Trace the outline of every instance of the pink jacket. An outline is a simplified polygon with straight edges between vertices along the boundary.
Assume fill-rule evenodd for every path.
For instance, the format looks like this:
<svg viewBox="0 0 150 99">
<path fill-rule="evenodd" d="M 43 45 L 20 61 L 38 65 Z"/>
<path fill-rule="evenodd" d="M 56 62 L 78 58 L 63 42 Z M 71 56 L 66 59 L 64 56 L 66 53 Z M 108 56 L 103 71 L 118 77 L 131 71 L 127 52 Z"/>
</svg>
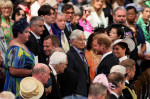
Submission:
<svg viewBox="0 0 150 99">
<path fill-rule="evenodd" d="M 86 25 L 82 22 L 81 18 L 79 21 L 79 25 L 84 28 L 83 29 L 83 30 L 88 32 L 93 33 L 92 29 L 93 31 L 93 28 L 88 20 L 85 20 L 85 21 L 87 25 L 87 28 Z"/>
</svg>

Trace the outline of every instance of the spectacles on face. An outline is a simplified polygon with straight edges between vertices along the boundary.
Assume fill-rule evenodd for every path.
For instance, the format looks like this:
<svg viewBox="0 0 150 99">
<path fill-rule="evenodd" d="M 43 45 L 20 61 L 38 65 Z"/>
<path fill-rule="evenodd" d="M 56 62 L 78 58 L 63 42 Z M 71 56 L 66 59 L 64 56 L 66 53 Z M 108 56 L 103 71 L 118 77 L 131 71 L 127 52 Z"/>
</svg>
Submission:
<svg viewBox="0 0 150 99">
<path fill-rule="evenodd" d="M 7 9 L 13 9 L 10 7 L 3 7 L 1 8 L 6 10 Z"/>
<path fill-rule="evenodd" d="M 82 39 L 81 38 L 77 39 L 79 42 L 86 41 L 86 39 Z"/>
<path fill-rule="evenodd" d="M 68 14 L 72 14 L 73 16 L 74 12 L 67 12 L 67 11 L 64 13 Z"/>
<path fill-rule="evenodd" d="M 133 13 L 127 13 L 128 17 L 130 15 L 135 16 L 137 14 Z"/>
</svg>

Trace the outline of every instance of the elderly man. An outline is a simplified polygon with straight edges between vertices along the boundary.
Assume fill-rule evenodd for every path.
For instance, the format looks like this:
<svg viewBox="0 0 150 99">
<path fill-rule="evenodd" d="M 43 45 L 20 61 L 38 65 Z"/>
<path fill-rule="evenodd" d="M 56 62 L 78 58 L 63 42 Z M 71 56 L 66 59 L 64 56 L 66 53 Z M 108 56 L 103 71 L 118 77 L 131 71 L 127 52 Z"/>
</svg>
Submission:
<svg viewBox="0 0 150 99">
<path fill-rule="evenodd" d="M 26 42 L 26 45 L 31 51 L 35 56 L 38 56 L 38 62 L 41 63 L 46 63 L 45 55 L 42 44 L 40 38 L 40 37 L 43 33 L 44 29 L 44 21 L 42 17 L 36 16 L 34 17 L 32 17 L 30 21 L 30 30 L 31 28 L 30 34 L 29 41 Z"/>
<path fill-rule="evenodd" d="M 113 72 L 108 75 L 108 79 L 109 83 L 111 83 L 110 87 L 111 91 L 111 93 L 109 97 L 109 99 L 123 99 L 118 97 L 121 95 L 124 85 L 124 75 L 120 73 L 116 72 Z"/>
<path fill-rule="evenodd" d="M 88 97 L 88 99 L 106 99 L 107 91 L 107 87 L 101 83 L 93 83 L 90 87 Z"/>
<path fill-rule="evenodd" d="M 133 91 L 132 85 L 128 82 L 133 79 L 135 74 L 136 69 L 135 66 L 136 64 L 134 60 L 130 59 L 127 59 L 125 60 L 120 63 L 118 63 L 126 68 L 127 77 L 125 79 L 125 88 L 123 89 L 123 93 L 124 97 L 128 99 L 132 99 L 137 98 L 137 94 L 136 96 L 134 89 Z"/>
<path fill-rule="evenodd" d="M 60 89 L 61 93 L 61 97 L 63 97 L 71 95 L 75 93 L 76 85 L 77 82 L 76 73 L 68 68 L 67 67 L 68 62 L 67 57 L 67 55 L 63 52 L 55 52 L 51 55 L 50 60 L 50 64 L 51 68 L 55 69 L 52 71 L 54 71 L 58 74 L 54 76 L 56 77 L 54 78 L 58 81 L 56 82 L 59 82 Z"/>
<path fill-rule="evenodd" d="M 60 30 L 60 35 L 59 36 L 60 42 L 62 46 L 62 47 L 65 51 L 66 53 L 69 49 L 69 44 L 68 40 L 66 36 L 67 35 L 65 31 L 64 30 L 66 26 L 65 22 L 66 24 L 65 20 L 66 22 L 65 14 L 64 14 L 60 12 L 58 12 L 56 19 L 56 23 Z"/>
<path fill-rule="evenodd" d="M 32 77 L 33 77 L 37 79 L 39 81 L 44 85 L 46 85 L 48 82 L 49 77 L 50 79 L 50 70 L 48 66 L 42 63 L 39 63 L 35 65 L 32 71 Z M 39 99 L 45 99 L 46 97 L 46 93 L 43 93 L 43 96 Z M 47 89 L 44 90 L 47 92 Z M 52 88 L 52 87 L 51 86 L 51 88 Z"/>
<path fill-rule="evenodd" d="M 69 68 L 76 72 L 76 73 L 78 80 L 77 86 L 76 93 L 77 94 L 84 96 L 88 97 L 87 96 L 88 90 L 89 84 L 88 86 L 89 82 L 89 65 L 88 67 L 87 62 L 83 51 L 85 47 L 85 40 L 86 42 L 85 36 L 83 32 L 83 31 L 77 29 L 73 31 L 70 36 L 70 39 L 72 43 L 72 47 L 70 49 L 67 53 L 68 59 L 68 66 L 67 64 L 68 68 Z"/>
<path fill-rule="evenodd" d="M 96 34 L 98 35 L 94 36 L 94 39 L 93 44 L 95 45 L 94 48 L 98 53 L 98 54 L 102 55 L 101 61 L 97 68 L 97 73 L 95 74 L 99 74 L 103 73 L 107 75 L 108 75 L 112 66 L 119 64 L 119 59 L 112 53 L 111 48 L 111 42 L 112 44 L 110 37 L 108 35 L 104 34 Z"/>
</svg>

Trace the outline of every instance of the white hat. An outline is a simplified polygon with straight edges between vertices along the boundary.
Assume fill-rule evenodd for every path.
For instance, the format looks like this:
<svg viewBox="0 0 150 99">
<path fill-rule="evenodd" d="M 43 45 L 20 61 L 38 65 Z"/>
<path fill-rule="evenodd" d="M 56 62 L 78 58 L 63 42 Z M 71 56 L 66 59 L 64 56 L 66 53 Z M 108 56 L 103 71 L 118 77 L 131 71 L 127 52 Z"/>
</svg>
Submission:
<svg viewBox="0 0 150 99">
<path fill-rule="evenodd" d="M 55 0 L 46 0 L 44 3 L 44 5 L 51 5 L 49 6 L 53 7 L 57 5 L 57 1 Z"/>
<path fill-rule="evenodd" d="M 110 70 L 110 73 L 114 72 L 118 72 L 124 75 L 125 73 L 126 75 L 126 68 L 124 66 L 118 65 L 113 66 Z"/>
<path fill-rule="evenodd" d="M 32 77 L 27 77 L 23 79 L 20 83 L 20 94 L 23 98 L 27 99 L 25 98 L 30 99 L 38 99 L 42 96 L 44 91 L 44 87 L 42 83 L 34 78 Z"/>
<path fill-rule="evenodd" d="M 117 44 L 121 42 L 123 42 L 127 44 L 130 51 L 130 52 L 134 50 L 135 49 L 135 45 L 134 41 L 130 38 L 126 37 L 128 38 L 123 39 L 119 39 L 115 40 L 113 44 L 112 43 L 112 47 Z"/>
</svg>

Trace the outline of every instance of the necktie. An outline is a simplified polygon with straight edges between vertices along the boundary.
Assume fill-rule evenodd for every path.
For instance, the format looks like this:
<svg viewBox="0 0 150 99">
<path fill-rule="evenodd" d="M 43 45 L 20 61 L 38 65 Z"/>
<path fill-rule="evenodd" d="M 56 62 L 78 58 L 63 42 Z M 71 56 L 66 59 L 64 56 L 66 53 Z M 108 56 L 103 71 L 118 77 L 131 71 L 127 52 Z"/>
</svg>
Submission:
<svg viewBox="0 0 150 99">
<path fill-rule="evenodd" d="M 51 28 L 49 31 L 50 35 L 53 35 L 53 32 Z"/>
<path fill-rule="evenodd" d="M 71 24 L 69 24 L 68 27 L 69 28 L 69 32 L 71 32 Z"/>
<path fill-rule="evenodd" d="M 82 60 L 84 63 L 84 67 L 87 73 L 88 73 L 88 67 L 85 56 L 84 52 L 80 52 L 81 58 L 82 56 Z"/>
<path fill-rule="evenodd" d="M 61 32 L 61 38 L 63 42 L 65 42 L 64 33 L 65 32 Z"/>
</svg>

